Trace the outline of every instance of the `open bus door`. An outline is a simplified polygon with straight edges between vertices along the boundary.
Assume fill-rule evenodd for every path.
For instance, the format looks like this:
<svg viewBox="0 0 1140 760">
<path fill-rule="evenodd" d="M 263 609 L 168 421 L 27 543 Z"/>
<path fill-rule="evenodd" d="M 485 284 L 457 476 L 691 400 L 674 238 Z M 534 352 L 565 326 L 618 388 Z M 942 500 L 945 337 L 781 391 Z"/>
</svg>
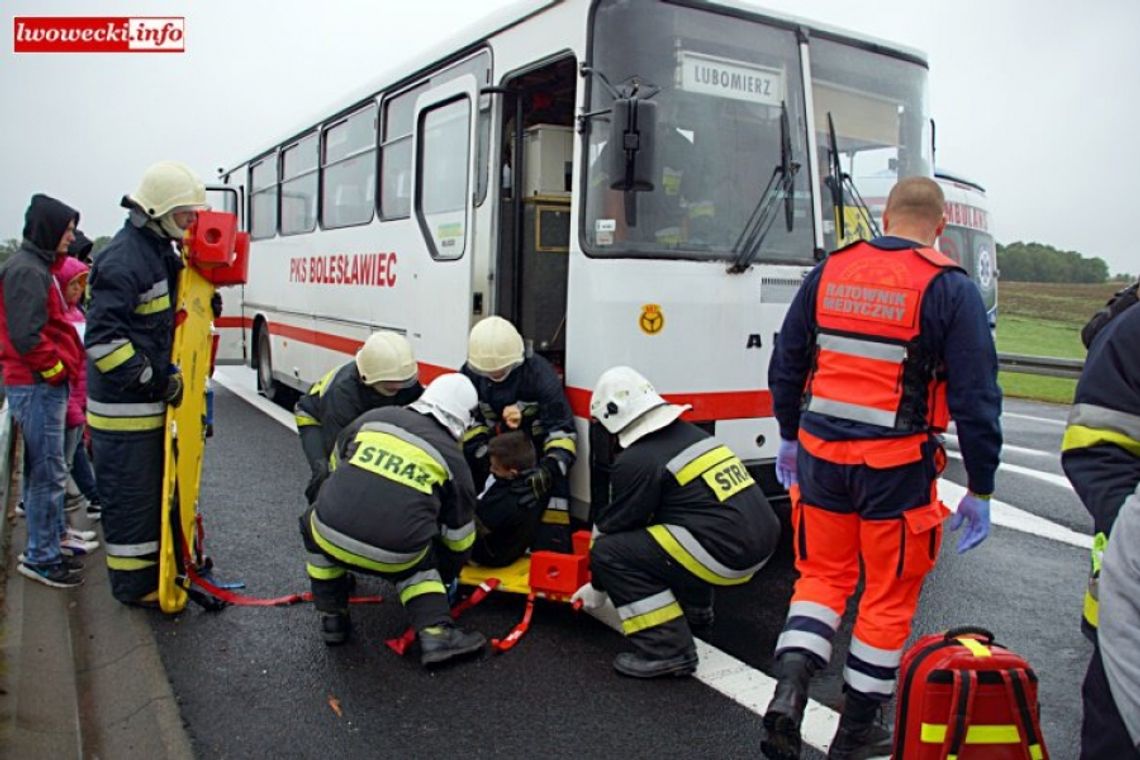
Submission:
<svg viewBox="0 0 1140 760">
<path fill-rule="evenodd" d="M 414 265 L 413 271 L 424 272 L 431 268 L 432 292 L 417 292 L 413 302 L 414 319 L 410 321 L 409 338 L 420 361 L 435 366 L 458 369 L 465 361 L 467 336 L 473 313 L 474 241 L 475 219 L 473 182 L 479 93 L 476 78 L 469 73 L 426 91 L 415 102 L 414 173 L 414 213 L 428 256 Z"/>
<path fill-rule="evenodd" d="M 216 319 L 214 325 L 218 340 L 216 364 L 246 364 L 246 332 L 243 327 L 242 315 L 244 296 L 244 285 L 233 285 L 217 288 L 223 300 L 222 316 Z M 209 205 L 214 210 L 235 214 L 238 218 L 238 230 L 246 231 L 242 198 L 243 188 L 226 185 L 208 185 L 206 189 Z"/>
</svg>

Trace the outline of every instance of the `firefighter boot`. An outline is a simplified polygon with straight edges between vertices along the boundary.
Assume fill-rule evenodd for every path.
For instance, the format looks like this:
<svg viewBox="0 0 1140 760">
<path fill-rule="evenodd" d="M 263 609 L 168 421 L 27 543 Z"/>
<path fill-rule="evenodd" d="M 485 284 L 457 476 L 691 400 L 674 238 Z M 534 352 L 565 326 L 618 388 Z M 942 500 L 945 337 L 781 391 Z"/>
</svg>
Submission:
<svg viewBox="0 0 1140 760">
<path fill-rule="evenodd" d="M 781 654 L 775 664 L 775 673 L 778 679 L 772 700 L 769 704 L 763 719 L 767 737 L 761 744 L 761 752 L 771 760 L 797 760 L 800 756 L 802 743 L 800 733 L 800 727 L 808 697 L 808 689 L 811 678 L 819 667 L 815 659 L 803 653 L 794 651 Z"/>
<path fill-rule="evenodd" d="M 325 644 L 329 646 L 335 646 L 343 644 L 348 640 L 351 630 L 351 622 L 347 612 L 332 613 L 320 612 L 321 631 Z"/>
<path fill-rule="evenodd" d="M 676 656 L 665 658 L 651 658 L 638 653 L 629 652 L 618 654 L 613 661 L 613 668 L 624 675 L 636 678 L 652 678 L 666 676 L 682 677 L 691 675 L 696 669 L 698 662 L 698 656 L 694 646 Z"/>
<path fill-rule="evenodd" d="M 890 755 L 892 749 L 891 732 L 879 722 L 881 703 L 849 689 L 846 694 L 844 708 L 836 734 L 831 743 L 828 758 L 832 760 L 863 760 L 874 757 Z"/>
<path fill-rule="evenodd" d="M 426 667 L 439 664 L 451 659 L 477 653 L 484 648 L 486 641 L 482 634 L 475 632 L 468 632 L 451 625 L 446 624 L 425 627 L 418 632 L 421 648 L 421 664 Z"/>
</svg>

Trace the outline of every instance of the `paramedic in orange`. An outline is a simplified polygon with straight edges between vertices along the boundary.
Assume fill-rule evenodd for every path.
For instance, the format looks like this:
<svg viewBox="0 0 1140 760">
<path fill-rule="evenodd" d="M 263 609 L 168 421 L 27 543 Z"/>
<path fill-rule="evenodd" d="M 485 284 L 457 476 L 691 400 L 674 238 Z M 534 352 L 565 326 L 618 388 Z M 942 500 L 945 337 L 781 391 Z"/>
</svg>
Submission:
<svg viewBox="0 0 1140 760">
<path fill-rule="evenodd" d="M 969 485 L 950 527 L 967 527 L 958 543 L 959 554 L 977 546 L 989 533 L 989 503 L 1002 442 L 996 353 L 980 294 L 963 270 L 931 247 L 945 226 L 943 192 L 926 177 L 902 179 L 891 191 L 883 218 L 886 234 L 868 242 L 860 241 L 834 252 L 804 280 L 779 334 L 768 376 L 782 440 L 777 458 L 777 478 L 791 493 L 797 580 L 784 629 L 776 644 L 777 689 L 763 719 L 768 735 L 761 748 L 768 758 L 799 758 L 800 728 L 811 676 L 831 659 L 832 640 L 864 565 L 865 584 L 844 669 L 845 705 L 829 758 L 862 758 L 890 751 L 889 734 L 876 721 L 880 706 L 892 697 L 899 663 L 925 576 L 935 564 L 949 510 L 937 499 L 936 480 L 946 462 L 940 435 L 954 418 Z"/>
</svg>

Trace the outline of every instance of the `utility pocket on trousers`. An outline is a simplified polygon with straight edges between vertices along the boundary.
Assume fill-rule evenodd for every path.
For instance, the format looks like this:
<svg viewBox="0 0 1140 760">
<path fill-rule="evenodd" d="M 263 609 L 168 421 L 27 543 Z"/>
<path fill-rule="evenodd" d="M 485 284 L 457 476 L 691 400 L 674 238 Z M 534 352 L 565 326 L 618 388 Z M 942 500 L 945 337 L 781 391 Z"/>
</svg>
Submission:
<svg viewBox="0 0 1140 760">
<path fill-rule="evenodd" d="M 927 505 L 903 512 L 898 569 L 898 578 L 925 575 L 933 568 L 940 550 L 944 522 L 950 511 L 938 500 Z"/>
<path fill-rule="evenodd" d="M 806 526 L 804 520 L 804 511 L 799 484 L 793 484 L 789 490 L 791 502 L 791 524 L 793 532 L 793 546 L 795 557 L 801 560 L 807 560 Z"/>
</svg>

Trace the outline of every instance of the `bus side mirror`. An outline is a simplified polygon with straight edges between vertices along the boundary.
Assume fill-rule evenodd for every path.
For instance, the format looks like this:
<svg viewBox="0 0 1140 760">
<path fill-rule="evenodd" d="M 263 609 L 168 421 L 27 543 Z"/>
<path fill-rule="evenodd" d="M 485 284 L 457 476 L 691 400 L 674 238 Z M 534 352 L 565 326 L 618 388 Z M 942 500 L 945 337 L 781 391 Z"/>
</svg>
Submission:
<svg viewBox="0 0 1140 760">
<path fill-rule="evenodd" d="M 655 161 L 655 151 L 654 138 L 656 125 L 657 103 L 652 101 L 633 97 L 616 99 L 613 103 L 609 143 L 614 149 L 610 151 L 610 163 L 611 189 L 623 191 L 654 191 Z"/>
</svg>

